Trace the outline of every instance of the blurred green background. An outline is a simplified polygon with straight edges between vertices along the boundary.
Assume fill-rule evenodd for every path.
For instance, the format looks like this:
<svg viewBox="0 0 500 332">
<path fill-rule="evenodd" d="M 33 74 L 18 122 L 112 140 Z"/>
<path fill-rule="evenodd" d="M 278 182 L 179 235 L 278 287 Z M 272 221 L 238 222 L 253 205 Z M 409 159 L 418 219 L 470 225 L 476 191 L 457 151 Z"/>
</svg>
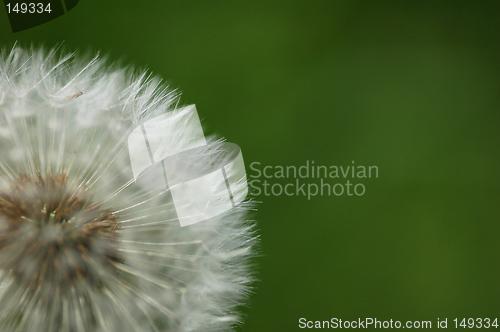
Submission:
<svg viewBox="0 0 500 332">
<path fill-rule="evenodd" d="M 0 46 L 11 46 L 16 39 L 23 46 L 43 44 L 50 47 L 64 40 L 68 50 L 100 50 L 114 60 L 149 69 L 183 92 L 182 102 L 195 103 L 209 133 L 218 133 L 241 146 L 247 168 L 254 161 L 264 165 L 301 166 L 313 159 L 316 165 L 378 165 L 379 179 L 353 180 L 364 184 L 367 192 L 362 196 L 319 196 L 309 199 L 303 196 L 259 196 L 259 223 L 263 256 L 257 259 L 260 280 L 245 312 L 246 318 L 241 331 L 300 331 L 299 318 L 314 320 L 374 318 L 381 320 L 432 320 L 448 318 L 449 329 L 453 318 L 500 317 L 500 208 L 500 151 L 500 2 L 492 1 L 182 1 L 82 0 L 71 12 L 45 24 L 13 35 L 3 8 L 0 14 Z M 291 179 L 270 179 L 270 183 L 287 184 Z M 315 178 L 304 183 L 320 183 Z"/>
</svg>

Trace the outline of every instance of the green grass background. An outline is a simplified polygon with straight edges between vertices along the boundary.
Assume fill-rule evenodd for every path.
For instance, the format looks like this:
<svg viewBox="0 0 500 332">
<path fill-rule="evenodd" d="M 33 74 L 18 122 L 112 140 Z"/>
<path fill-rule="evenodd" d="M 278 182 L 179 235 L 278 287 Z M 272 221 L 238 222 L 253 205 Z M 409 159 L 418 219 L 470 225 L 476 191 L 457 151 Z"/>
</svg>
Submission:
<svg viewBox="0 0 500 332">
<path fill-rule="evenodd" d="M 371 318 L 401 320 L 429 320 L 480 317 L 500 318 L 500 226 L 499 221 L 500 175 L 500 2 L 496 1 L 183 1 L 81 0 L 75 8 L 63 16 L 35 28 L 12 34 L 4 8 L 0 8 L 0 46 L 10 46 L 16 39 L 22 46 L 43 44 L 50 47 L 64 40 L 68 50 L 100 50 L 112 59 L 143 68 L 147 67 L 183 92 L 182 102 L 195 103 L 209 133 L 218 133 L 241 146 L 247 167 L 256 160 L 263 165 L 300 166 L 313 159 L 316 165 L 378 165 L 380 178 L 363 180 L 367 190 L 363 197 L 335 196 L 312 197 L 261 196 L 258 217 L 263 256 L 256 260 L 260 276 L 241 331 L 300 331 L 298 320 L 302 317 L 312 320 Z M 284 184 L 287 180 L 271 180 Z"/>
</svg>

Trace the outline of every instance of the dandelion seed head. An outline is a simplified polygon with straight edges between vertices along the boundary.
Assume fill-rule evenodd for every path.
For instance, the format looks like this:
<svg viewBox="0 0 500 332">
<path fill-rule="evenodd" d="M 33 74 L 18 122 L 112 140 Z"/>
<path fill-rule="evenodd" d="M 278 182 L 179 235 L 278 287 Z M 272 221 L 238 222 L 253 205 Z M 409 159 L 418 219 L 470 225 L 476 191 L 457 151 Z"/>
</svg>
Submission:
<svg viewBox="0 0 500 332">
<path fill-rule="evenodd" d="M 136 74 L 130 69 L 116 68 L 97 56 L 88 58 L 53 50 L 47 51 L 15 47 L 0 54 L 0 200 L 0 331 L 121 331 L 230 331 L 240 320 L 237 310 L 248 294 L 253 279 L 248 260 L 252 255 L 256 240 L 253 223 L 247 218 L 251 202 L 245 202 L 225 213 L 188 227 L 180 227 L 170 190 L 152 190 L 136 185 L 127 144 L 131 131 L 146 122 L 168 112 L 178 112 L 179 94 L 162 85 L 162 81 L 148 73 Z M 222 141 L 208 136 L 208 149 L 202 150 L 196 157 L 199 164 L 213 164 L 215 159 L 224 157 Z M 197 135 L 197 129 L 187 122 L 178 124 L 178 142 L 188 141 Z M 190 199 L 181 202 L 183 211 L 189 211 Z M 221 154 L 205 153 L 210 150 Z"/>
</svg>

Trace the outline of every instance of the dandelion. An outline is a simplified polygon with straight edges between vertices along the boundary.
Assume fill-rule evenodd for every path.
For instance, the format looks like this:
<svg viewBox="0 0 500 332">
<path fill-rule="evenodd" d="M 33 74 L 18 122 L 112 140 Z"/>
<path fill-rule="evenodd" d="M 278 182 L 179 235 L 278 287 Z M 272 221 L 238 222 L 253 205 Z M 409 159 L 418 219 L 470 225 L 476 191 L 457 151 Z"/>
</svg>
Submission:
<svg viewBox="0 0 500 332">
<path fill-rule="evenodd" d="M 75 58 L 74 54 L 63 54 L 59 51 L 25 50 L 16 47 L 0 56 L 0 331 L 62 331 L 67 332 L 108 331 L 228 331 L 240 321 L 237 309 L 246 298 L 252 278 L 248 261 L 256 241 L 253 225 L 247 216 L 252 205 L 241 197 L 234 206 L 239 189 L 231 184 L 231 209 L 185 227 L 180 226 L 181 213 L 196 214 L 194 205 L 185 192 L 176 200 L 173 188 L 182 180 L 170 178 L 164 187 L 143 185 L 134 172 L 129 139 L 145 124 L 160 117 L 180 114 L 179 94 L 164 87 L 159 79 L 148 74 L 134 75 L 131 70 L 106 66 L 105 61 L 97 56 L 88 60 Z M 226 163 L 230 154 L 221 140 L 209 138 L 207 144 L 195 151 L 197 169 Z M 170 150 L 199 134 L 195 124 L 187 121 L 177 123 Z M 169 174 L 188 174 L 180 156 L 169 167 Z M 142 179 L 163 181 L 152 173 L 141 172 Z M 222 194 L 214 192 L 211 201 L 220 202 Z"/>
</svg>

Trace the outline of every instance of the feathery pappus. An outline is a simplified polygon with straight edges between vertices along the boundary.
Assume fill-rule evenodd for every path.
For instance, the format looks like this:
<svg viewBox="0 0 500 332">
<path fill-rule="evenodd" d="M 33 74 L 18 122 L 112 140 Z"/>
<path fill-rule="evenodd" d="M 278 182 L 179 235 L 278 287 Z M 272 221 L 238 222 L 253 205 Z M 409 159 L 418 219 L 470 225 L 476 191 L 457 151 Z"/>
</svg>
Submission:
<svg viewBox="0 0 500 332">
<path fill-rule="evenodd" d="M 27 50 L 16 46 L 0 55 L 0 331 L 5 332 L 68 332 L 229 331 L 240 322 L 238 307 L 244 303 L 253 280 L 250 259 L 257 241 L 254 224 L 248 217 L 253 203 L 245 200 L 223 213 L 185 227 L 180 226 L 175 204 L 186 213 L 197 210 L 187 196 L 174 204 L 171 189 L 153 189 L 138 185 L 132 169 L 129 142 L 130 135 L 144 124 L 164 115 L 180 114 L 179 93 L 162 85 L 161 80 L 147 73 L 136 75 L 130 70 L 106 64 L 105 59 L 80 57 L 54 49 L 49 51 L 34 49 Z M 197 163 L 204 165 L 227 157 L 222 140 L 208 137 L 207 147 L 213 152 L 197 154 Z M 194 136 L 197 129 L 188 121 L 178 121 L 172 146 Z M 232 186 L 231 202 L 239 189 Z M 170 171 L 175 173 L 178 162 Z"/>
</svg>

